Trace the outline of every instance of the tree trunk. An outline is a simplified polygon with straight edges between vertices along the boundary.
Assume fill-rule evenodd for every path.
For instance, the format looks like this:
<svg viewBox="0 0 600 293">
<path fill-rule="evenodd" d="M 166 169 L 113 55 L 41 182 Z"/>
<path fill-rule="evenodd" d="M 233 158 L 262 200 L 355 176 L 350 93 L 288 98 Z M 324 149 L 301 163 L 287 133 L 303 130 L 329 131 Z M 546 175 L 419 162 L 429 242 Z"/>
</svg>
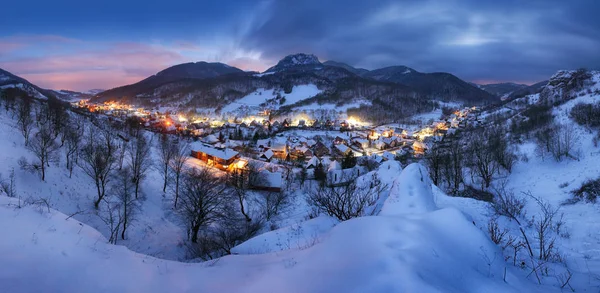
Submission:
<svg viewBox="0 0 600 293">
<path fill-rule="evenodd" d="M 241 212 L 245 218 L 247 222 L 251 222 L 252 219 L 249 217 L 245 211 L 244 205 L 243 202 L 243 196 L 238 196 L 240 206 L 241 210 Z"/>
<path fill-rule="evenodd" d="M 125 202 L 124 205 L 123 222 L 123 229 L 121 235 L 121 237 L 124 241 L 125 239 L 125 235 L 127 227 L 128 222 L 127 209 L 127 202 Z"/>
<path fill-rule="evenodd" d="M 166 191 L 168 176 L 168 168 L 167 166 L 164 170 L 164 180 L 163 189 L 163 193 L 167 192 Z"/>
<path fill-rule="evenodd" d="M 135 180 L 134 178 L 135 190 L 135 198 L 138 199 L 139 184 L 139 180 L 137 177 Z"/>
<path fill-rule="evenodd" d="M 179 191 L 179 174 L 176 174 L 176 180 L 175 193 L 174 208 L 177 208 L 178 197 Z"/>
<path fill-rule="evenodd" d="M 98 198 L 95 202 L 94 205 L 97 210 L 99 207 L 99 205 L 102 199 L 102 194 L 100 188 L 100 182 L 97 180 L 96 179 L 96 184 L 98 196 Z"/>
<path fill-rule="evenodd" d="M 197 243 L 198 237 L 198 233 L 200 226 L 198 225 L 194 225 L 191 229 L 191 242 L 193 243 Z"/>
</svg>

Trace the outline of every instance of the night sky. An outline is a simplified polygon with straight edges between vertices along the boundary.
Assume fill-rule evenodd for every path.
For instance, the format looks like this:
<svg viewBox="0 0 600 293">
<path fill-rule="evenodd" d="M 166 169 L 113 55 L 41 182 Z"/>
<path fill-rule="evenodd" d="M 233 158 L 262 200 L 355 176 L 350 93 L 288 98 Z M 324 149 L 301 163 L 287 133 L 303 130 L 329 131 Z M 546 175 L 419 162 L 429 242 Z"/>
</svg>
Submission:
<svg viewBox="0 0 600 293">
<path fill-rule="evenodd" d="M 125 1 L 59 1 L 3 1 L 0 19 L 0 67 L 45 88 L 83 90 L 98 88 L 105 89 L 136 82 L 169 66 L 190 61 L 219 61 L 247 70 L 265 70 L 286 55 L 300 52 L 316 54 L 321 61 L 334 60 L 369 69 L 395 65 L 405 65 L 423 72 L 445 71 L 469 81 L 485 83 L 510 81 L 524 83 L 531 83 L 547 79 L 559 69 L 574 69 L 582 67 L 596 69 L 600 67 L 600 0 L 555 1 L 521 0 L 499 1 L 478 0 L 368 1 L 363 0 L 239 1 Z"/>
</svg>

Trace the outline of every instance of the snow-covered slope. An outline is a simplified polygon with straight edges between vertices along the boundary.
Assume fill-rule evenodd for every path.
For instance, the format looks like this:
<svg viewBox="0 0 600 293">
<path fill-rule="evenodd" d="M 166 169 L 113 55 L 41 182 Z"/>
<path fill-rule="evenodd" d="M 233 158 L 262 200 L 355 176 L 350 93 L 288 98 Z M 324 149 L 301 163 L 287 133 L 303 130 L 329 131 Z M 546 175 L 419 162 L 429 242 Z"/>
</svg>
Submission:
<svg viewBox="0 0 600 293">
<path fill-rule="evenodd" d="M 322 92 L 322 91 L 318 89 L 316 85 L 312 84 L 308 84 L 304 85 L 299 85 L 293 86 L 292 90 L 288 95 L 283 92 L 270 89 L 269 90 L 262 88 L 258 89 L 242 98 L 225 106 L 221 111 L 223 113 L 234 113 L 241 109 L 245 109 L 259 106 L 259 105 L 267 103 L 271 100 L 273 108 L 277 109 L 281 106 L 287 105 L 291 105 L 300 101 L 313 97 Z M 279 95 L 284 98 L 282 103 L 280 100 L 273 100 Z"/>
<path fill-rule="evenodd" d="M 106 239 L 93 229 L 56 211 L 40 211 L 33 207 L 16 208 L 14 199 L 0 197 L 0 228 L 7 237 L 0 244 L 0 283 L 7 292 L 277 292 L 536 292 L 537 288 L 512 273 L 513 269 L 509 267 L 504 281 L 505 264 L 501 260 L 495 261 L 501 254 L 498 248 L 458 210 L 450 208 L 420 214 L 402 215 L 393 212 L 395 205 L 384 208 L 396 216 L 376 216 L 359 218 L 337 224 L 321 242 L 312 246 L 259 255 L 235 255 L 204 263 L 181 263 L 162 260 L 134 253 L 123 247 L 106 244 Z M 420 167 L 409 167 L 405 172 L 411 173 Z M 546 288 L 539 288 L 538 292 L 548 292 Z"/>
</svg>

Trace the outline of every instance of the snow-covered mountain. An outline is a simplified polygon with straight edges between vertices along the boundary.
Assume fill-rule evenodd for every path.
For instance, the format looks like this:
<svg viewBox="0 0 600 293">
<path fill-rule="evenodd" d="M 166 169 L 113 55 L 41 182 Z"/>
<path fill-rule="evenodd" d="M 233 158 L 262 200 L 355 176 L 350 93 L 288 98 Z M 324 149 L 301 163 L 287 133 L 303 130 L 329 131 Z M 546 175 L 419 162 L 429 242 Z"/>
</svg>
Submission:
<svg viewBox="0 0 600 293">
<path fill-rule="evenodd" d="M 597 85 L 600 81 L 600 71 L 590 71 L 582 69 L 583 70 L 563 70 L 559 71 L 551 77 L 547 84 L 540 93 L 540 101 L 548 105 L 563 102 L 581 95 L 590 94 L 597 91 L 600 87 Z"/>
<path fill-rule="evenodd" d="M 265 73 L 275 72 L 292 69 L 292 68 L 297 69 L 301 68 L 304 69 L 315 69 L 322 68 L 323 65 L 315 55 L 311 54 L 298 53 L 298 54 L 289 55 L 280 60 L 276 65 L 266 70 Z"/>
<path fill-rule="evenodd" d="M 381 101 L 368 107 L 378 107 L 375 111 L 364 108 L 360 111 L 366 113 L 379 111 L 388 113 L 379 116 L 395 120 L 431 107 L 431 101 L 436 100 L 466 102 L 470 104 L 487 104 L 500 100 L 484 91 L 473 87 L 450 74 L 439 73 L 425 74 L 406 67 L 399 66 L 370 71 L 363 69 L 355 69 L 348 65 L 331 61 L 321 63 L 315 55 L 299 53 L 287 56 L 282 59 L 274 66 L 262 73 L 245 72 L 225 64 L 200 62 L 177 65 L 160 72 L 137 83 L 105 91 L 97 95 L 92 101 L 119 99 L 143 105 L 154 105 L 196 108 L 213 108 L 218 110 L 261 89 L 288 92 L 295 86 L 314 84 L 319 88 L 321 94 L 296 105 L 289 105 L 288 108 L 305 107 L 311 104 L 321 103 L 344 105 L 358 100 Z M 395 108 L 403 109 L 397 112 Z"/>
<path fill-rule="evenodd" d="M 0 69 L 0 89 L 16 89 L 21 90 L 25 92 L 32 97 L 45 100 L 52 95 L 52 91 L 42 89 L 32 84 L 28 81 L 22 78 L 12 74 L 10 72 Z"/>
</svg>

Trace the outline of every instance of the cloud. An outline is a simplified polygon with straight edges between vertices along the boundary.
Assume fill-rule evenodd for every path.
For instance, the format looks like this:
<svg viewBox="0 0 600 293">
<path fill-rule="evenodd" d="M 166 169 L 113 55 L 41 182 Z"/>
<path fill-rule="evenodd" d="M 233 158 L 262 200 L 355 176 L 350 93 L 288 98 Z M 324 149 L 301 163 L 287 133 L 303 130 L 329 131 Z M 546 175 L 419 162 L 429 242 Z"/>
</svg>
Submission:
<svg viewBox="0 0 600 293">
<path fill-rule="evenodd" d="M 73 16 L 102 20 L 101 25 L 93 21 L 74 28 L 71 21 L 35 22 L 35 13 L 18 18 L 11 16 L 3 20 L 21 24 L 6 27 L 8 31 L 27 34 L 0 38 L 0 66 L 16 74 L 30 76 L 33 82 L 52 86 L 50 79 L 72 89 L 87 89 L 87 85 L 97 82 L 93 87 L 107 88 L 122 85 L 134 79 L 142 79 L 169 66 L 184 62 L 199 61 L 222 62 L 248 70 L 265 70 L 286 55 L 300 52 L 316 54 L 321 60 L 334 60 L 369 69 L 395 65 L 405 65 L 424 72 L 446 71 L 468 80 L 531 81 L 546 79 L 559 69 L 584 67 L 597 68 L 600 64 L 600 29 L 600 21 L 596 11 L 600 10 L 600 2 L 593 0 L 570 2 L 554 0 L 506 1 L 452 0 L 318 0 L 288 1 L 268 0 L 220 1 L 212 0 L 196 5 L 198 9 L 152 5 L 141 8 L 136 5 L 125 7 L 125 12 L 104 10 Z M 52 4 L 48 5 L 48 13 L 67 13 L 70 9 Z M 64 77 L 73 77 L 75 73 L 81 74 L 74 83 L 68 84 Z M 110 78 L 103 73 L 110 73 L 120 78 Z M 18 6 L 20 2 L 10 2 Z"/>
<path fill-rule="evenodd" d="M 565 68 L 596 67 L 600 65 L 600 56 L 593 51 L 600 46 L 600 20 L 591 11 L 600 11 L 600 2 L 588 0 L 574 2 L 533 0 L 529 1 L 428 0 L 418 1 L 379 1 L 341 0 L 325 1 L 308 0 L 291 3 L 274 2 L 268 7 L 267 19 L 252 29 L 248 29 L 243 42 L 245 48 L 262 52 L 262 58 L 278 59 L 288 54 L 298 52 L 314 52 L 322 59 L 339 61 L 366 68 L 375 68 L 393 65 L 407 65 L 421 71 L 445 71 L 454 73 L 466 80 L 533 81 L 547 78 L 557 70 Z"/>
<path fill-rule="evenodd" d="M 44 87 L 56 89 L 87 90 L 91 88 L 102 88 L 107 89 L 136 82 L 154 74 L 168 67 L 182 63 L 201 60 L 230 63 L 243 69 L 256 70 L 263 70 L 265 66 L 260 59 L 260 53 L 242 50 L 230 42 L 221 41 L 217 42 L 208 42 L 206 47 L 193 42 L 176 41 L 172 44 L 159 42 L 147 43 L 126 42 L 108 43 L 94 41 L 72 40 L 61 38 L 35 37 L 31 36 L 26 38 L 18 37 L 9 39 L 15 43 L 15 47 L 23 49 L 19 54 L 9 51 L 7 55 L 0 56 L 0 67 L 13 73 L 26 78 L 33 83 Z"/>
</svg>

